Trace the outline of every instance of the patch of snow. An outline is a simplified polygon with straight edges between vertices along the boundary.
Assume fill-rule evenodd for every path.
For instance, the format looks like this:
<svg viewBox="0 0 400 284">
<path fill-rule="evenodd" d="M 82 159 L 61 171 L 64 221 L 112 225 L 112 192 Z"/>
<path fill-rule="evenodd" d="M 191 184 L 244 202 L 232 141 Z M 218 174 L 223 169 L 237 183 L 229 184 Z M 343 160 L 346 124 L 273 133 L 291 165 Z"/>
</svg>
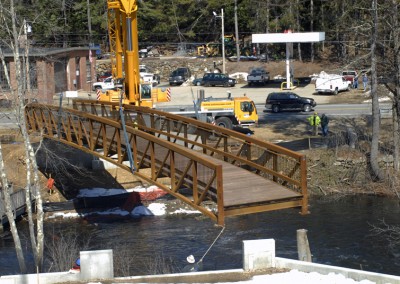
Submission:
<svg viewBox="0 0 400 284">
<path fill-rule="evenodd" d="M 159 203 L 153 203 L 149 205 L 148 208 L 155 216 L 159 216 L 167 214 L 166 213 L 166 209 L 165 204 Z"/>
<path fill-rule="evenodd" d="M 62 212 L 56 212 L 54 213 L 50 216 L 47 218 L 52 219 L 59 217 L 66 218 L 77 218 L 81 216 L 81 215 L 77 213 L 73 213 L 69 212 L 68 213 Z"/>
<path fill-rule="evenodd" d="M 188 210 L 180 208 L 180 209 L 177 210 L 171 213 L 172 214 L 197 214 L 201 213 L 200 211 L 196 210 Z"/>
<path fill-rule="evenodd" d="M 133 192 L 149 192 L 160 189 L 157 186 L 153 185 L 151 186 L 150 186 L 146 188 L 147 187 L 138 186 L 134 188 L 128 189 L 127 191 L 131 192 L 135 191 Z"/>
<path fill-rule="evenodd" d="M 335 273 L 330 273 L 326 275 L 314 272 L 309 273 L 301 272 L 297 270 L 292 270 L 284 273 L 279 273 L 267 275 L 261 275 L 255 276 L 250 280 L 246 281 L 232 282 L 224 282 L 219 284 L 237 283 L 262 284 L 266 283 L 271 284 L 294 284 L 292 283 L 301 284 L 352 284 L 356 283 L 367 284 L 376 284 L 368 280 L 356 281 L 350 278 L 346 278 L 344 275 Z"/>
<path fill-rule="evenodd" d="M 241 79 L 240 78 L 246 81 L 247 81 L 247 79 L 248 73 L 246 72 L 235 72 L 237 73 L 229 74 L 229 77 L 237 79 Z"/>
<path fill-rule="evenodd" d="M 277 75 L 272 78 L 275 80 L 284 80 L 287 78 L 282 76 L 282 75 Z"/>
<path fill-rule="evenodd" d="M 377 100 L 380 102 L 391 102 L 391 99 L 388 97 L 381 97 Z M 372 99 L 367 100 L 363 101 L 365 103 L 372 103 Z"/>
</svg>

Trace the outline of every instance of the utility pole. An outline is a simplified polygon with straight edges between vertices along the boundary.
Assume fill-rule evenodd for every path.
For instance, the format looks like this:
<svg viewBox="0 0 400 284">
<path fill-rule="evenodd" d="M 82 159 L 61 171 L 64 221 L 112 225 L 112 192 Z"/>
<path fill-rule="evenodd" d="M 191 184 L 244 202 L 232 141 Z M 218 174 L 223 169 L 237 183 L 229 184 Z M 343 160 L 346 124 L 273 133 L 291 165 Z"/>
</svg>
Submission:
<svg viewBox="0 0 400 284">
<path fill-rule="evenodd" d="M 234 14 L 235 26 L 235 30 L 236 44 L 237 58 L 237 62 L 241 61 L 240 60 L 239 37 L 238 25 L 237 8 L 237 0 L 235 0 Z"/>
<path fill-rule="evenodd" d="M 223 74 L 225 74 L 225 48 L 224 31 L 224 12 L 222 8 L 221 10 L 222 27 L 222 50 L 223 66 Z"/>
<path fill-rule="evenodd" d="M 92 61 L 93 63 L 92 56 L 92 52 L 91 50 L 94 45 L 92 42 L 92 36 L 91 21 L 90 4 L 90 0 L 87 0 L 87 16 L 88 22 L 89 40 L 89 54 L 90 70 L 89 75 L 90 73 L 90 85 L 93 84 L 92 83 L 93 77 L 92 70 L 93 72 Z M 90 86 L 89 87 L 89 93 L 88 95 L 90 99 L 91 97 L 91 86 Z"/>
<path fill-rule="evenodd" d="M 221 30 L 222 34 L 221 36 L 222 42 L 222 52 L 223 68 L 223 72 L 225 75 L 225 48 L 224 31 L 224 13 L 222 8 L 221 10 L 221 16 L 218 16 L 216 12 L 214 10 L 213 13 L 214 17 L 219 18 L 221 18 L 222 22 L 221 26 L 222 32 Z"/>
</svg>

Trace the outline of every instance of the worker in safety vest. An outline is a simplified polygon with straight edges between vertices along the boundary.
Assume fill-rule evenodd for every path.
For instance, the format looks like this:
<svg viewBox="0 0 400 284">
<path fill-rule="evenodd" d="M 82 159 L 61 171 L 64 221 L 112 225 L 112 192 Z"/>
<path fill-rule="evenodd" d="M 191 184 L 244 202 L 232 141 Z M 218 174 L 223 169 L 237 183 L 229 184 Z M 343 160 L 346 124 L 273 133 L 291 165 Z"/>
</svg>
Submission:
<svg viewBox="0 0 400 284">
<path fill-rule="evenodd" d="M 52 193 L 54 193 L 54 188 L 53 190 L 54 185 L 54 181 L 55 182 L 53 178 L 51 177 L 51 173 L 50 176 L 47 182 L 47 186 L 48 192 L 51 196 Z"/>
<path fill-rule="evenodd" d="M 314 136 L 318 135 L 318 126 L 319 126 L 321 121 L 320 117 L 319 117 L 317 112 L 313 112 L 315 113 L 311 116 L 307 118 L 308 121 L 313 130 L 313 134 Z"/>
</svg>

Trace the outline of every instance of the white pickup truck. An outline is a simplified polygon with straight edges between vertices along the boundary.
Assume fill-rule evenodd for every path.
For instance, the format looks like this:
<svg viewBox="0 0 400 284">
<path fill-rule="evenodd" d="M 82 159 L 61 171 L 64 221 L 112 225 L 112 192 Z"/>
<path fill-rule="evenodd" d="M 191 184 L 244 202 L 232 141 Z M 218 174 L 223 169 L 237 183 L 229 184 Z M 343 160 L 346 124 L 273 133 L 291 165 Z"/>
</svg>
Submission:
<svg viewBox="0 0 400 284">
<path fill-rule="evenodd" d="M 152 73 L 149 73 L 147 69 L 144 65 L 140 65 L 139 67 L 140 71 L 140 76 L 143 83 L 148 83 L 154 86 L 160 83 L 160 78 L 159 76 Z M 114 87 L 114 81 L 111 76 L 107 78 L 102 82 L 95 82 L 92 87 L 95 91 L 99 89 L 107 90 L 108 89 L 113 89 Z"/>
<path fill-rule="evenodd" d="M 112 77 L 113 76 L 111 76 L 107 78 L 103 80 L 105 81 L 99 82 L 95 82 L 92 87 L 93 90 L 96 91 L 99 89 L 107 90 L 108 89 L 113 89 L 114 87 L 114 81 Z"/>
<path fill-rule="evenodd" d="M 340 92 L 343 91 L 347 91 L 349 90 L 351 86 L 351 82 L 345 80 L 343 76 L 335 74 L 328 74 L 324 72 L 321 72 L 315 82 L 315 91 L 318 93 L 330 93 L 336 95 Z"/>
<path fill-rule="evenodd" d="M 250 73 L 247 77 L 247 82 L 249 86 L 253 85 L 254 84 L 260 84 L 264 85 L 268 83 L 270 79 L 269 73 L 264 69 L 262 68 L 253 68 L 250 72 Z"/>
<path fill-rule="evenodd" d="M 146 83 L 150 83 L 154 86 L 160 84 L 160 76 L 158 75 L 152 74 L 154 73 L 149 72 L 148 68 L 144 65 L 139 65 L 140 76 L 142 81 Z"/>
</svg>

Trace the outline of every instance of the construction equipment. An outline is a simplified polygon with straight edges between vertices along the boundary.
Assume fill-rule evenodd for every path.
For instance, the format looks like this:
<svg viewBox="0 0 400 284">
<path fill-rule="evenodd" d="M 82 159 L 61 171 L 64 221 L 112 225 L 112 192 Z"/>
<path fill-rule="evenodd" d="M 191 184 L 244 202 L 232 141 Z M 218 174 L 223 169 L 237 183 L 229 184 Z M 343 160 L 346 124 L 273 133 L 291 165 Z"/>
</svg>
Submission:
<svg viewBox="0 0 400 284">
<path fill-rule="evenodd" d="M 134 0 L 107 0 L 108 18 L 108 28 L 110 43 L 110 47 L 112 74 L 115 88 L 107 90 L 102 90 L 97 98 L 101 101 L 114 102 L 119 102 L 122 95 L 122 103 L 131 105 L 153 107 L 154 102 L 165 102 L 170 101 L 169 90 L 154 89 L 151 82 L 141 82 L 139 64 L 139 51 L 137 25 L 137 19 L 138 3 Z"/>
<path fill-rule="evenodd" d="M 258 123 L 258 116 L 255 104 L 251 99 L 246 96 L 238 97 L 232 97 L 229 93 L 227 98 L 222 98 L 204 97 L 204 91 L 200 89 L 200 94 L 198 95 L 193 107 L 181 108 L 177 111 L 168 111 L 171 113 L 176 114 L 215 124 L 215 125 L 229 129 L 233 129 L 237 127 L 247 127 L 252 126 Z"/>
<path fill-rule="evenodd" d="M 222 54 L 222 44 L 219 42 L 210 42 L 206 44 L 198 47 L 197 49 L 198 55 L 203 56 L 211 57 L 218 56 Z M 232 35 L 225 35 L 224 38 L 225 51 L 225 55 L 229 57 L 232 56 L 236 55 L 236 40 L 234 36 Z M 253 53 L 252 52 L 250 47 L 244 46 L 244 44 L 240 43 L 240 54 L 242 55 L 249 56 Z"/>
</svg>

